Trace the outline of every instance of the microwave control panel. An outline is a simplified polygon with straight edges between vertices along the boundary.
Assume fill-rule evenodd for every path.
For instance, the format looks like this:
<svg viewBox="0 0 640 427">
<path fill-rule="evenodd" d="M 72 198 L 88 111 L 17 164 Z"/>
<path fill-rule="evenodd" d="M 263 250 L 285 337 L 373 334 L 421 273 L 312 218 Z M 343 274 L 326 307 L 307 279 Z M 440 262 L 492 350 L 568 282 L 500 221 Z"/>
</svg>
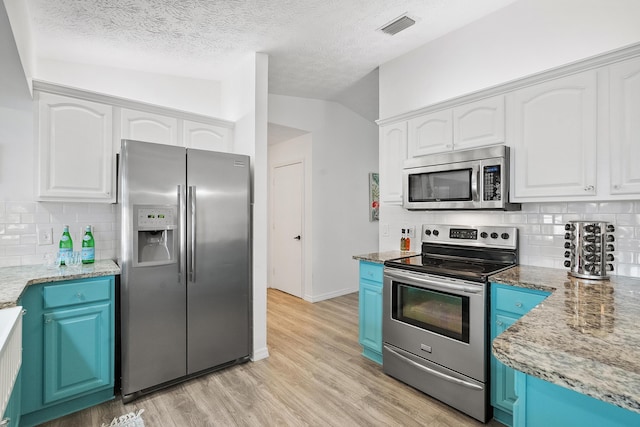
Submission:
<svg viewBox="0 0 640 427">
<path fill-rule="evenodd" d="M 490 165 L 483 167 L 483 201 L 501 201 L 501 165 Z"/>
</svg>

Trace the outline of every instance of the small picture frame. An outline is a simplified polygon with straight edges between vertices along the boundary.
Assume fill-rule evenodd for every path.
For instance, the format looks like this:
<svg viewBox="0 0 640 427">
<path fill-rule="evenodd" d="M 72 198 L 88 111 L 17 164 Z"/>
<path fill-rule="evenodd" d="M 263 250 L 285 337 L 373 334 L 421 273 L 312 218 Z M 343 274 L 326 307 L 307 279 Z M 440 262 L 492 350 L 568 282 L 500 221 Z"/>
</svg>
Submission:
<svg viewBox="0 0 640 427">
<path fill-rule="evenodd" d="M 380 193 L 379 188 L 379 173 L 369 173 L 369 222 L 379 221 L 379 197 Z"/>
</svg>

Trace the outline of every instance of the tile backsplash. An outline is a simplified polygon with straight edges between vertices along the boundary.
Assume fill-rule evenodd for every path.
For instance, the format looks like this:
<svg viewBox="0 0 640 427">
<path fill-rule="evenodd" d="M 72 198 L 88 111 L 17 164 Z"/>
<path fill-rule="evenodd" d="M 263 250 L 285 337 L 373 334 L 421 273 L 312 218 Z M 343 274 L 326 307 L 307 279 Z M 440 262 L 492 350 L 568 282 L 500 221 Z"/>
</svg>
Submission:
<svg viewBox="0 0 640 427">
<path fill-rule="evenodd" d="M 522 210 L 514 212 L 462 211 L 408 211 L 399 206 L 382 205 L 380 215 L 380 238 L 379 251 L 399 249 L 401 228 L 415 226 L 418 234 L 422 223 L 440 223 L 462 225 L 499 225 L 516 226 L 519 230 L 520 264 L 564 269 L 564 223 L 573 220 L 607 221 L 615 226 L 614 274 L 625 276 L 640 277 L 640 201 L 618 201 L 614 202 L 594 202 L 528 203 L 522 205 Z M 418 235 L 412 241 L 412 250 L 420 251 L 420 239 Z"/>
<path fill-rule="evenodd" d="M 62 233 L 63 225 L 69 225 L 72 239 L 74 244 L 74 250 L 80 250 L 85 227 L 90 224 L 93 228 L 93 232 L 96 248 L 96 259 L 115 259 L 116 253 L 116 204 L 82 203 L 26 202 L 7 202 L 0 202 L 0 266 L 11 266 L 35 264 L 43 263 L 44 253 L 57 252 L 60 237 Z M 38 233 L 39 229 L 53 229 L 53 245 L 38 245 Z"/>
</svg>

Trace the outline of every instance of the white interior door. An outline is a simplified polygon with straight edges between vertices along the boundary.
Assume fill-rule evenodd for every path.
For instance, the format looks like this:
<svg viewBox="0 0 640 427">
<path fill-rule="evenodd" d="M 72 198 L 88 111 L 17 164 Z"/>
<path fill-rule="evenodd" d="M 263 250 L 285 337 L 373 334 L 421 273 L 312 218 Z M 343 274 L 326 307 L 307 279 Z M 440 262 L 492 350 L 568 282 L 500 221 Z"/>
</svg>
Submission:
<svg viewBox="0 0 640 427">
<path fill-rule="evenodd" d="M 302 234 L 303 188 L 304 168 L 301 162 L 275 167 L 273 171 L 273 224 L 272 235 L 273 243 L 271 281 L 271 287 L 301 298 L 303 293 L 302 272 L 302 242 L 304 238 Z"/>
</svg>

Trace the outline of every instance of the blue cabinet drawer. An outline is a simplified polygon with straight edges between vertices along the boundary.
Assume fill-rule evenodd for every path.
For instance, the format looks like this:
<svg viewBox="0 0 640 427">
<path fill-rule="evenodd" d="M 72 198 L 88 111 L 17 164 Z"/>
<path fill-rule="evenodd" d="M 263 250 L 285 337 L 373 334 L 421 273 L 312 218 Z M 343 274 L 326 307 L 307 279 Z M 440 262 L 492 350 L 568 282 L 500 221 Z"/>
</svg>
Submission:
<svg viewBox="0 0 640 427">
<path fill-rule="evenodd" d="M 521 315 L 524 315 L 546 298 L 549 294 L 542 291 L 533 291 L 525 290 L 520 288 L 514 289 L 498 286 L 496 290 L 495 307 L 498 311 L 499 310 Z"/>
<path fill-rule="evenodd" d="M 360 261 L 360 278 L 375 282 L 382 283 L 383 281 L 383 264 Z"/>
<path fill-rule="evenodd" d="M 111 290 L 113 286 L 113 279 L 109 277 L 105 278 L 96 278 L 81 280 L 76 280 L 72 282 L 64 282 L 57 284 L 53 284 L 44 286 L 43 290 L 44 308 L 51 308 L 67 306 L 111 299 Z"/>
</svg>

